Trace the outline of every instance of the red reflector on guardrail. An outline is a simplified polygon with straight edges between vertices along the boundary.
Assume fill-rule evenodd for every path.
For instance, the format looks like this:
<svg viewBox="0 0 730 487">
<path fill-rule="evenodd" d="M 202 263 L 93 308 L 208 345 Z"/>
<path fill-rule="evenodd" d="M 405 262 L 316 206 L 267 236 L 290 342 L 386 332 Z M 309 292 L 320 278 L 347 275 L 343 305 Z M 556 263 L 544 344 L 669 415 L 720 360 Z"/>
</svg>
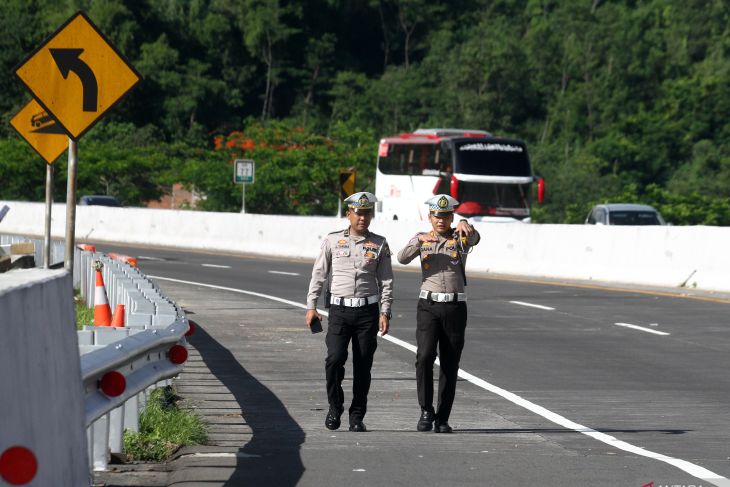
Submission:
<svg viewBox="0 0 730 487">
<path fill-rule="evenodd" d="M 116 371 L 112 371 L 105 374 L 100 381 L 99 387 L 104 394 L 111 397 L 116 397 L 122 394 L 126 387 L 126 380 L 123 374 Z"/>
<path fill-rule="evenodd" d="M 38 464 L 34 453 L 30 450 L 21 446 L 13 446 L 4 451 L 0 457 L 0 476 L 3 480 L 11 485 L 23 485 L 28 483 L 33 480 L 37 472 Z"/>
<path fill-rule="evenodd" d="M 168 358 L 173 364 L 178 365 L 183 364 L 187 360 L 188 356 L 188 351 L 184 346 L 180 345 L 175 345 L 171 347 L 168 353 Z"/>
<path fill-rule="evenodd" d="M 186 331 L 185 336 L 190 336 L 194 334 L 196 330 L 197 325 L 194 321 L 188 320 L 189 328 L 187 332 Z"/>
</svg>

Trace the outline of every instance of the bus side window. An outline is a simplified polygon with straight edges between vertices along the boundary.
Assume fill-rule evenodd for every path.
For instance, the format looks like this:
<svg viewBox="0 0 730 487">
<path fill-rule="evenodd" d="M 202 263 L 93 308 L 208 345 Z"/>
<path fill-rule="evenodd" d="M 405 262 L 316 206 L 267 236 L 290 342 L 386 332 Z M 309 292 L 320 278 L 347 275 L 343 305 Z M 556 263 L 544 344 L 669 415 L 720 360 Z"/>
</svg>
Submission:
<svg viewBox="0 0 730 487">
<path fill-rule="evenodd" d="M 432 168 L 429 160 L 429 156 L 431 151 L 429 151 L 430 147 L 425 145 L 419 147 L 420 152 L 418 172 L 415 174 L 423 174 L 424 170 Z"/>
<path fill-rule="evenodd" d="M 403 174 L 405 169 L 404 152 L 402 146 L 395 146 L 399 149 L 395 152 L 394 157 L 396 158 L 397 162 L 393 172 L 395 174 Z"/>
<path fill-rule="evenodd" d="M 437 145 L 423 145 L 422 148 L 421 158 L 423 162 L 421 166 L 421 174 L 423 175 L 436 176 L 440 174 L 441 170 L 441 157 L 442 155 Z"/>
<path fill-rule="evenodd" d="M 450 150 L 443 144 L 438 147 L 437 152 L 437 159 L 439 162 L 438 167 L 440 172 L 445 173 L 453 173 L 453 168 L 451 163 Z"/>
<path fill-rule="evenodd" d="M 404 173 L 411 175 L 419 173 L 416 172 L 414 159 L 416 148 L 413 146 L 407 146 L 408 159 L 407 164 L 407 169 Z"/>
</svg>

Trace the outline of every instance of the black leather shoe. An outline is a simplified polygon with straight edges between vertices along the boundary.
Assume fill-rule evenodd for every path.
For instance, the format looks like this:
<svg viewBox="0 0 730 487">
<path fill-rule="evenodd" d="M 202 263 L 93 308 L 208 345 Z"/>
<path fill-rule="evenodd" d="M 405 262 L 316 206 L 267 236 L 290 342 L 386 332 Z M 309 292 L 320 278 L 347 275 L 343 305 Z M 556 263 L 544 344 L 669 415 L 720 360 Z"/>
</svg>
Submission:
<svg viewBox="0 0 730 487">
<path fill-rule="evenodd" d="M 362 421 L 360 420 L 356 420 L 351 422 L 349 429 L 349 431 L 358 432 L 365 432 L 367 431 L 366 427 Z"/>
<path fill-rule="evenodd" d="M 452 433 L 453 431 L 452 427 L 446 422 L 440 422 L 437 418 L 435 421 L 434 428 L 434 432 L 437 433 Z"/>
<path fill-rule="evenodd" d="M 325 423 L 326 428 L 330 430 L 336 430 L 340 427 L 341 423 L 341 419 L 340 418 L 344 410 L 343 406 L 339 408 L 330 407 L 329 411 L 326 416 Z"/>
<path fill-rule="evenodd" d="M 422 409 L 422 412 L 417 424 L 417 431 L 424 432 L 431 431 L 433 427 L 434 417 L 434 413 L 431 411 L 426 409 Z"/>
</svg>

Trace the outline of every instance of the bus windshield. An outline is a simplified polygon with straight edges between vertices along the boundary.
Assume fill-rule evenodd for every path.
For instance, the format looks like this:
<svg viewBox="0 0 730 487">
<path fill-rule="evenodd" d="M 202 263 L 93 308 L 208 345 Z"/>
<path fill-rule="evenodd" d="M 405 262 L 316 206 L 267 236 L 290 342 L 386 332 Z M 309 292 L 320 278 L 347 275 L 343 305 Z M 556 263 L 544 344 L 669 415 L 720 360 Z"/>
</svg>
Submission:
<svg viewBox="0 0 730 487">
<path fill-rule="evenodd" d="M 400 175 L 424 175 L 437 176 L 444 172 L 451 172 L 451 166 L 448 155 L 444 153 L 442 147 L 438 144 L 391 144 L 387 153 L 379 158 L 379 170 L 385 174 Z"/>
<path fill-rule="evenodd" d="M 490 176 L 511 176 L 528 177 L 532 176 L 530 164 L 525 147 L 518 143 L 511 141 L 477 141 L 464 140 L 455 142 L 456 164 L 456 173 Z"/>
</svg>

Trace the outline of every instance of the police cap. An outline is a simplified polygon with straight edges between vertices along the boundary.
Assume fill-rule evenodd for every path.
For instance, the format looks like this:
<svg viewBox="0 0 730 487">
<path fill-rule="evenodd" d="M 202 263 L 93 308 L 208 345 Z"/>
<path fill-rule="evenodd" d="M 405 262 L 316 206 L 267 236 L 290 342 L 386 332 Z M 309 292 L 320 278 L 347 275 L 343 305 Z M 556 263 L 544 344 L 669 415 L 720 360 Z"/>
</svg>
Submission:
<svg viewBox="0 0 730 487">
<path fill-rule="evenodd" d="M 437 215 L 451 213 L 455 212 L 455 207 L 459 205 L 459 201 L 449 195 L 443 194 L 438 194 L 428 199 L 425 203 L 429 205 L 429 211 Z"/>
<path fill-rule="evenodd" d="M 368 209 L 372 210 L 377 199 L 374 194 L 367 192 L 359 192 L 353 194 L 344 200 L 348 207 L 348 208 L 356 210 L 359 209 Z"/>
</svg>

